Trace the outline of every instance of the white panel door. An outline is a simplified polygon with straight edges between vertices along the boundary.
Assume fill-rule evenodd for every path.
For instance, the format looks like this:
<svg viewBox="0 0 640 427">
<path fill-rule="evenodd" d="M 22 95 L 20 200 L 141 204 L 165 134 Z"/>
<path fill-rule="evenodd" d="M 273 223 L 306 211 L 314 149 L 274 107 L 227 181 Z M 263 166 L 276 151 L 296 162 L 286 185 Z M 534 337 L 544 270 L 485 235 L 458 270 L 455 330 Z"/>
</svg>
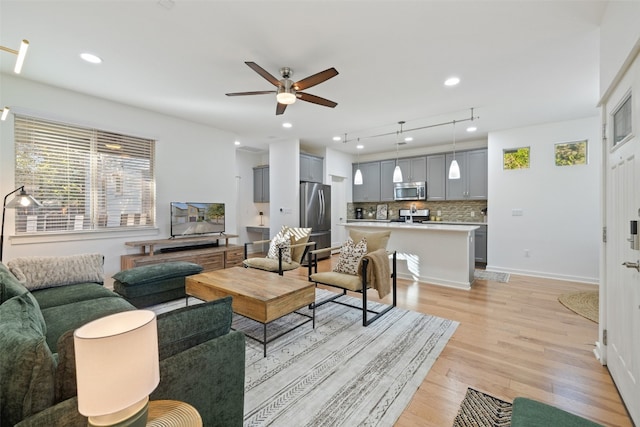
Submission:
<svg viewBox="0 0 640 427">
<path fill-rule="evenodd" d="M 605 208 L 605 214 L 607 229 L 607 243 L 605 244 L 606 272 L 604 287 L 604 324 L 607 335 L 606 350 L 606 363 L 632 418 L 636 425 L 640 425 L 640 272 L 632 265 L 640 263 L 640 251 L 631 247 L 630 238 L 630 221 L 640 221 L 640 67 L 636 65 L 635 77 L 626 80 L 626 90 L 623 86 L 619 90 L 626 94 L 630 85 L 634 90 L 632 101 L 632 135 L 629 140 L 620 142 L 615 148 L 611 149 L 607 160 L 606 177 L 606 186 L 607 198 Z M 613 140 L 612 133 L 613 122 L 608 115 L 609 142 Z M 620 102 L 623 95 L 611 100 L 613 105 Z M 607 111 L 613 111 L 612 106 L 607 105 Z"/>
</svg>

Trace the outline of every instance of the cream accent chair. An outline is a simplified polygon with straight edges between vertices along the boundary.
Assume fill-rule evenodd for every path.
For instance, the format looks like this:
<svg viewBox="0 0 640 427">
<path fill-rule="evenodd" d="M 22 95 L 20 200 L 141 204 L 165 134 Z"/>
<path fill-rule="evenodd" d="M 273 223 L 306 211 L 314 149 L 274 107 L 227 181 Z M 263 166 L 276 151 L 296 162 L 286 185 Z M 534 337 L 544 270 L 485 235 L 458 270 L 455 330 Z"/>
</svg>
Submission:
<svg viewBox="0 0 640 427">
<path fill-rule="evenodd" d="M 283 226 L 280 232 L 271 240 L 263 240 L 245 243 L 244 248 L 244 257 L 243 266 L 246 268 L 254 268 L 272 272 L 277 272 L 280 276 L 285 271 L 293 270 L 299 268 L 306 253 L 310 247 L 316 248 L 316 242 L 308 242 L 311 232 L 311 228 L 303 228 Z M 271 244 L 278 235 L 283 236 L 288 233 L 290 237 L 290 243 L 286 248 L 281 246 L 277 250 L 278 257 L 256 257 L 248 258 L 248 248 L 252 245 L 263 244 L 267 243 Z M 283 253 L 286 249 L 290 249 L 291 258 L 291 262 L 287 262 L 283 257 Z"/>
<path fill-rule="evenodd" d="M 367 253 L 363 256 L 357 269 L 358 275 L 349 274 L 334 271 L 318 272 L 317 263 L 318 255 L 327 251 L 341 249 L 342 247 L 325 248 L 309 251 L 308 276 L 309 281 L 320 284 L 342 289 L 342 292 L 311 305 L 310 308 L 314 308 L 329 302 L 333 302 L 362 310 L 362 324 L 366 327 L 397 306 L 397 256 L 396 252 L 389 253 L 386 248 L 391 231 L 377 232 L 365 232 L 350 230 L 349 234 L 354 243 L 358 243 L 364 237 L 367 242 Z M 377 289 L 381 299 L 390 292 L 392 296 L 392 304 L 378 311 L 367 308 L 367 291 L 370 287 Z M 347 294 L 347 291 L 358 292 L 362 297 L 362 306 L 357 306 L 336 300 Z M 389 257 L 391 257 L 391 267 L 389 267 Z M 369 317 L 369 312 L 374 315 Z"/>
</svg>

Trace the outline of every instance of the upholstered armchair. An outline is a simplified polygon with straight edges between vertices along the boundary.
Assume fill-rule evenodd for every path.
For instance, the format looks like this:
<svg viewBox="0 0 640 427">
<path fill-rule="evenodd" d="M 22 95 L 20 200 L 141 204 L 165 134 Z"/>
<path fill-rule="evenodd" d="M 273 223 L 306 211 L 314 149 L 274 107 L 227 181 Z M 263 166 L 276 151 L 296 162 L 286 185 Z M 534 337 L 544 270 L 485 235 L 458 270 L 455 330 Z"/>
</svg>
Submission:
<svg viewBox="0 0 640 427">
<path fill-rule="evenodd" d="M 311 233 L 311 228 L 302 228 L 283 226 L 279 233 L 274 236 L 271 240 L 262 240 L 244 243 L 244 257 L 243 266 L 246 268 L 254 268 L 272 272 L 277 272 L 280 276 L 285 271 L 293 270 L 299 268 L 303 259 L 309 248 L 315 248 L 317 243 L 308 241 Z M 269 242 L 269 249 L 266 257 L 248 257 L 248 248 L 253 245 L 265 244 Z"/>
<path fill-rule="evenodd" d="M 397 257 L 396 252 L 389 253 L 386 249 L 391 231 L 377 232 L 362 232 L 351 229 L 349 239 L 342 246 L 309 251 L 308 277 L 311 282 L 341 289 L 342 292 L 315 303 L 316 307 L 329 302 L 333 302 L 362 310 L 363 326 L 367 326 L 395 307 L 397 303 Z M 328 251 L 334 251 L 340 249 L 340 258 L 332 271 L 318 272 L 317 256 Z M 392 293 L 392 304 L 376 311 L 368 307 L 367 300 L 367 289 L 376 289 L 380 298 Z M 362 303 L 360 307 L 337 300 L 347 294 L 347 291 L 361 293 Z"/>
</svg>

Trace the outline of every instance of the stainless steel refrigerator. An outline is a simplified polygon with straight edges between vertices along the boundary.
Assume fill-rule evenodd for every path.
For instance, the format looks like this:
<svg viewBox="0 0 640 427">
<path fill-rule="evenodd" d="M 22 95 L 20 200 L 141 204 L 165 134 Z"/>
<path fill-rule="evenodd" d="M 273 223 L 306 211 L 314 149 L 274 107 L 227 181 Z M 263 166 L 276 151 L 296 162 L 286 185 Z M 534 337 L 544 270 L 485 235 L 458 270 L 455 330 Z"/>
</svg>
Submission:
<svg viewBox="0 0 640 427">
<path fill-rule="evenodd" d="M 331 186 L 312 182 L 300 182 L 300 227 L 308 228 L 312 228 L 311 235 L 309 241 L 317 242 L 317 249 L 331 247 Z M 320 259 L 329 257 L 331 253 L 327 252 Z"/>
</svg>

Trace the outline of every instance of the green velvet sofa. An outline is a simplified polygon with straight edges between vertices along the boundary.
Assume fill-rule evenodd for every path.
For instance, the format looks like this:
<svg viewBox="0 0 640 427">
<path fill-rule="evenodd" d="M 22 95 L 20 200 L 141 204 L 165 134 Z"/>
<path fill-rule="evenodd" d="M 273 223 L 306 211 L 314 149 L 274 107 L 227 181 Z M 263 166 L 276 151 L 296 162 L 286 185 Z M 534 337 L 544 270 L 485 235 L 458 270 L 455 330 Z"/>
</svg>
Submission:
<svg viewBox="0 0 640 427">
<path fill-rule="evenodd" d="M 83 324 L 109 314 L 136 309 L 130 303 L 102 285 L 102 257 L 96 253 L 67 257 L 31 257 L 12 260 L 5 264 L 0 263 L 0 426 L 86 426 L 87 420 L 77 412 L 73 331 Z M 205 426 L 241 426 L 243 421 L 244 399 L 245 337 L 241 332 L 230 331 L 232 313 L 230 297 L 187 307 L 161 314 L 157 317 L 160 367 L 160 384 L 150 396 L 151 400 L 170 399 L 188 402 L 200 412 Z"/>
</svg>

